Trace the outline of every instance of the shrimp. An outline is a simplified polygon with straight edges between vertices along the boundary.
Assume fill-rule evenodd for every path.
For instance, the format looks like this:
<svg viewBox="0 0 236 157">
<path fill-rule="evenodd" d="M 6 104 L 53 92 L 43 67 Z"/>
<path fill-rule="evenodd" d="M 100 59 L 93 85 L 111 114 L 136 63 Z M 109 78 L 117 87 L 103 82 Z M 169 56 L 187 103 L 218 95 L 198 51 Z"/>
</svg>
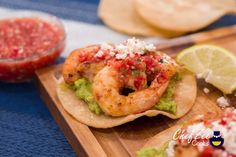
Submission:
<svg viewBox="0 0 236 157">
<path fill-rule="evenodd" d="M 126 96 L 120 94 L 121 89 L 125 86 L 124 84 L 120 82 L 118 75 L 118 71 L 113 68 L 110 66 L 106 66 L 95 76 L 93 84 L 93 95 L 95 99 L 98 103 L 101 108 L 107 115 L 116 116 L 123 116 L 138 113 L 143 112 L 151 108 L 158 102 L 165 91 L 168 85 L 169 81 L 167 80 L 165 83 L 161 84 L 154 80 L 149 87 L 130 93 Z"/>
<path fill-rule="evenodd" d="M 72 84 L 77 80 L 82 77 L 86 78 L 91 82 L 92 82 L 95 75 L 105 66 L 105 62 L 104 61 L 94 62 L 80 62 L 80 54 L 83 53 L 90 56 L 87 57 L 90 57 L 96 54 L 100 48 L 98 45 L 93 45 L 85 48 L 82 48 L 74 50 L 69 56 L 66 60 L 63 66 L 62 74 L 66 83 L 71 84 Z"/>
</svg>

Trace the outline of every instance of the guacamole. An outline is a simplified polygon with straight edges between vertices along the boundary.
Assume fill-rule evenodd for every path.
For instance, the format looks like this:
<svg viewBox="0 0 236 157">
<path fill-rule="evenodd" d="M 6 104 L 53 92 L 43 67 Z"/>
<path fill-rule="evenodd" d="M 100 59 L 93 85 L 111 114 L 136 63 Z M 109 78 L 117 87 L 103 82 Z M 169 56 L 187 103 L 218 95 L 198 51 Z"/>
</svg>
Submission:
<svg viewBox="0 0 236 157">
<path fill-rule="evenodd" d="M 166 142 L 162 147 L 158 149 L 154 148 L 144 148 L 138 151 L 137 153 L 137 157 L 167 157 L 167 155 L 166 150 L 168 146 L 168 142 Z"/>
<path fill-rule="evenodd" d="M 72 89 L 76 90 L 75 91 L 75 95 L 87 103 L 88 105 L 89 110 L 93 112 L 98 115 L 102 113 L 102 111 L 98 104 L 97 103 L 94 99 L 92 93 L 92 85 L 87 79 L 83 78 L 76 80 L 73 87 L 72 85 Z"/>
<path fill-rule="evenodd" d="M 168 86 L 164 94 L 160 100 L 155 106 L 155 110 L 156 109 L 169 112 L 175 114 L 177 109 L 177 105 L 173 100 L 174 93 L 175 89 L 176 83 L 181 80 L 181 78 L 179 74 L 178 73 L 172 77 Z"/>
<path fill-rule="evenodd" d="M 97 102 L 94 100 L 92 92 L 92 85 L 87 79 L 83 78 L 81 78 L 74 82 L 74 85 L 68 85 L 66 84 L 60 87 L 67 88 L 69 88 L 75 91 L 75 95 L 87 103 L 88 105 L 89 110 L 93 112 L 98 115 L 102 113 L 102 111 Z M 155 110 L 156 109 L 169 112 L 175 114 L 176 112 L 177 105 L 176 104 L 173 100 L 173 98 L 175 87 L 177 81 L 181 80 L 181 78 L 179 74 L 177 74 L 173 76 L 168 86 L 166 91 L 160 100 L 155 106 Z"/>
</svg>

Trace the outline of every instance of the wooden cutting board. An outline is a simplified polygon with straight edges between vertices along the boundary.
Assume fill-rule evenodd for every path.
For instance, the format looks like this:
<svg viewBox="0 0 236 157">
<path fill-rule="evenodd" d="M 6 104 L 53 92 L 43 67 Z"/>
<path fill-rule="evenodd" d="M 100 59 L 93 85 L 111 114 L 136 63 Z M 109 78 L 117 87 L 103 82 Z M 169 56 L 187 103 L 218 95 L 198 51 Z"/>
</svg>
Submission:
<svg viewBox="0 0 236 157">
<path fill-rule="evenodd" d="M 36 72 L 38 80 L 39 88 L 42 97 L 51 113 L 79 157 L 89 156 L 92 157 L 126 157 L 135 156 L 135 152 L 143 146 L 150 138 L 164 130 L 176 124 L 180 124 L 187 120 L 188 120 L 199 114 L 208 114 L 214 117 L 219 116 L 222 111 L 216 104 L 216 99 L 222 95 L 218 90 L 203 81 L 198 80 L 198 90 L 196 102 L 190 112 L 182 118 L 177 120 L 173 120 L 160 115 L 156 117 L 148 118 L 150 117 L 143 117 L 121 126 L 109 129 L 97 129 L 89 127 L 77 121 L 64 110 L 56 94 L 56 82 L 55 77 L 57 78 L 60 74 L 61 65 L 57 65 L 40 70 Z M 236 53 L 236 25 L 215 30 L 178 38 L 162 42 L 157 45 L 158 49 L 167 53 L 173 57 L 181 50 L 192 45 L 204 43 L 215 44 L 224 47 L 229 50 Z M 204 87 L 209 88 L 211 92 L 207 94 L 202 91 Z"/>
</svg>

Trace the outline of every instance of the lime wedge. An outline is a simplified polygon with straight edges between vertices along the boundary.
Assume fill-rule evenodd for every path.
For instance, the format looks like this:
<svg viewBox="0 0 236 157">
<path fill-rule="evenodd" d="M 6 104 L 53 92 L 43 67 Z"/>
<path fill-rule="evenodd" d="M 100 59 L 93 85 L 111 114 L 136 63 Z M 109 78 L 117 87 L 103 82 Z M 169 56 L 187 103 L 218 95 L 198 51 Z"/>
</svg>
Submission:
<svg viewBox="0 0 236 157">
<path fill-rule="evenodd" d="M 217 46 L 211 45 L 198 45 L 185 49 L 178 54 L 176 59 L 179 63 L 183 65 L 189 70 L 198 75 L 197 76 L 205 79 L 205 81 L 213 85 L 222 91 L 223 93 L 228 94 L 233 92 L 236 88 L 236 56 L 232 53 L 225 49 Z"/>
</svg>

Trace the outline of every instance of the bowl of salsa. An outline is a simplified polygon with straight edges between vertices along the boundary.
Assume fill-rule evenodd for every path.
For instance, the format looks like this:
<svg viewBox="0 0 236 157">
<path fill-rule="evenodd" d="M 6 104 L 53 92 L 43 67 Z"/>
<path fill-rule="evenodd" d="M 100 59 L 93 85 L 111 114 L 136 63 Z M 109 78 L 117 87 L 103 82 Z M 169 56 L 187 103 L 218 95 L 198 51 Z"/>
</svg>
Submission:
<svg viewBox="0 0 236 157">
<path fill-rule="evenodd" d="M 38 69 L 54 63 L 63 51 L 65 46 L 65 40 L 66 36 L 64 27 L 58 18 L 49 14 L 39 12 L 27 11 L 18 11 L 5 16 L 0 15 L 0 81 L 9 82 L 22 82 L 30 80 L 34 77 L 34 71 Z"/>
</svg>

